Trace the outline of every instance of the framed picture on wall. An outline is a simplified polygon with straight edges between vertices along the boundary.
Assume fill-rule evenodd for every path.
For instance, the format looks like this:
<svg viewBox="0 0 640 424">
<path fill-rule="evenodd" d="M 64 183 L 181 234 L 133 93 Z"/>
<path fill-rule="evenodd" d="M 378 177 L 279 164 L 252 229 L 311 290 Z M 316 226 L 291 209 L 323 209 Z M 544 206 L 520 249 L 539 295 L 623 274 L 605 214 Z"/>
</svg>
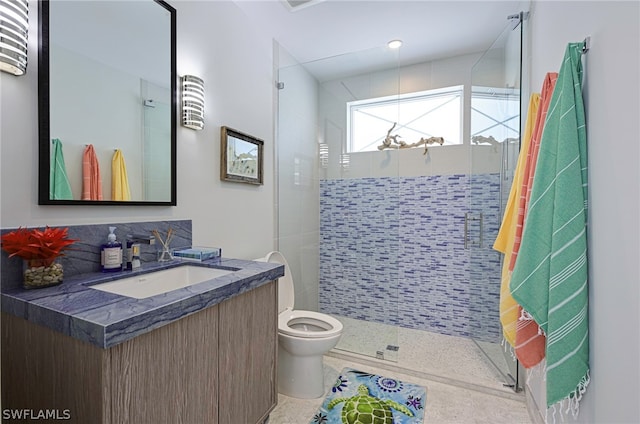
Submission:
<svg viewBox="0 0 640 424">
<path fill-rule="evenodd" d="M 261 185 L 263 184 L 263 149 L 264 141 L 236 130 L 223 126 L 221 130 L 221 180 L 225 181 L 240 182 Z"/>
</svg>

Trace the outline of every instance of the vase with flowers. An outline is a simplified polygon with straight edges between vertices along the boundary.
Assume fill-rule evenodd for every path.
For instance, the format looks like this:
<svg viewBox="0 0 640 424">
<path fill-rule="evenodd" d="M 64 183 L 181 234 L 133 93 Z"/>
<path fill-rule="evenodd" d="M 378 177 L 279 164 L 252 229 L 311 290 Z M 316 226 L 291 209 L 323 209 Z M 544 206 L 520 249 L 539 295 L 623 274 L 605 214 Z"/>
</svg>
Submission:
<svg viewBox="0 0 640 424">
<path fill-rule="evenodd" d="M 68 238 L 68 228 L 52 228 L 47 226 L 43 229 L 29 229 L 20 227 L 16 230 L 5 234 L 1 237 L 2 249 L 9 254 L 9 257 L 17 256 L 23 259 L 26 264 L 23 283 L 25 288 L 40 288 L 60 284 L 63 278 L 63 269 L 62 264 L 56 262 L 57 258 L 64 255 L 63 251 L 68 249 L 76 240 Z"/>
</svg>

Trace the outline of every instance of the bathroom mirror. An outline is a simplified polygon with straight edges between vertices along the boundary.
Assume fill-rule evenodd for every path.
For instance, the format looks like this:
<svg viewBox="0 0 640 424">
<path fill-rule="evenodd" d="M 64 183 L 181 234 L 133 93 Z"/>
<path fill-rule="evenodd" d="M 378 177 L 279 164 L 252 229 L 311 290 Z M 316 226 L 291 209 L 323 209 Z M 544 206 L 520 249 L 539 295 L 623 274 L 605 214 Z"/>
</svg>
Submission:
<svg viewBox="0 0 640 424">
<path fill-rule="evenodd" d="M 176 10 L 162 0 L 116 1 L 41 1 L 39 5 L 39 55 L 38 59 L 39 97 L 39 176 L 38 203 L 42 205 L 176 205 L 176 118 L 177 114 L 176 35 Z"/>
</svg>

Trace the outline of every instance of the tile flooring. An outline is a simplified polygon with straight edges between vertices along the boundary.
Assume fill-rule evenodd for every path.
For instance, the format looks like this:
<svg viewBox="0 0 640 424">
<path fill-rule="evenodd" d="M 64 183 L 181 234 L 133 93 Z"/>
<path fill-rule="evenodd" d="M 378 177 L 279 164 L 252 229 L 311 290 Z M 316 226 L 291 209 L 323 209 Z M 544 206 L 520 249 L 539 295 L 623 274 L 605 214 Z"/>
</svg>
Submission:
<svg viewBox="0 0 640 424">
<path fill-rule="evenodd" d="M 416 373 L 423 378 L 444 379 L 449 383 L 461 385 L 475 385 L 500 392 L 513 393 L 511 389 L 505 388 L 503 384 L 512 382 L 504 374 L 509 373 L 502 347 L 497 343 L 482 343 L 484 353 L 479 349 L 477 344 L 471 339 L 387 325 L 344 317 L 336 316 L 344 325 L 343 335 L 333 352 L 337 354 L 341 353 L 353 356 L 353 352 L 357 353 L 356 357 L 379 364 L 382 368 L 391 367 L 405 373 Z M 375 359 L 377 352 L 383 352 L 385 361 Z M 388 345 L 400 347 L 396 352 L 387 349 Z"/>
<path fill-rule="evenodd" d="M 325 387 L 328 392 L 342 368 L 347 367 L 378 374 L 425 386 L 427 390 L 424 424 L 469 424 L 473 423 L 510 424 L 531 424 L 523 393 L 516 393 L 503 386 L 505 379 L 490 362 L 499 360 L 502 354 L 500 345 L 491 347 L 494 352 L 487 355 L 482 353 L 474 342 L 467 339 L 414 330 L 399 329 L 397 333 L 385 333 L 388 329 L 362 322 L 351 322 L 339 317 L 345 326 L 345 332 L 340 344 L 324 357 Z M 279 394 L 278 405 L 270 416 L 270 424 L 308 424 L 324 399 L 297 399 Z M 370 357 L 370 349 L 380 349 L 381 342 L 385 347 L 389 340 L 395 340 L 400 348 L 397 352 L 385 351 L 386 361 Z M 365 355 L 348 352 L 355 347 Z M 376 345 L 368 346 L 372 340 L 377 340 Z"/>
</svg>

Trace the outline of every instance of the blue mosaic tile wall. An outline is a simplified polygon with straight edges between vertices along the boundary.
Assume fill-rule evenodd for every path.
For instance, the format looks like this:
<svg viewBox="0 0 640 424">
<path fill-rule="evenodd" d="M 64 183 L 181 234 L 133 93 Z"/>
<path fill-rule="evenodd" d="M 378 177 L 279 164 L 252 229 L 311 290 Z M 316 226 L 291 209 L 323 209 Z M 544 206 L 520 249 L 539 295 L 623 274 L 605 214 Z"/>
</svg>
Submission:
<svg viewBox="0 0 640 424">
<path fill-rule="evenodd" d="M 396 178 L 372 178 L 333 180 L 322 180 L 320 186 L 320 265 L 319 300 L 320 310 L 325 313 L 452 335 L 478 338 L 494 342 L 501 339 L 498 310 L 500 277 L 500 255 L 491 248 L 499 227 L 500 219 L 499 202 L 500 178 L 498 174 L 479 175 L 444 175 Z M 474 199 L 474 216 L 483 213 L 483 246 L 464 250 L 464 229 L 465 213 L 469 211 L 470 196 Z M 468 238 L 478 242 L 480 230 L 479 221 L 470 221 Z"/>
</svg>

